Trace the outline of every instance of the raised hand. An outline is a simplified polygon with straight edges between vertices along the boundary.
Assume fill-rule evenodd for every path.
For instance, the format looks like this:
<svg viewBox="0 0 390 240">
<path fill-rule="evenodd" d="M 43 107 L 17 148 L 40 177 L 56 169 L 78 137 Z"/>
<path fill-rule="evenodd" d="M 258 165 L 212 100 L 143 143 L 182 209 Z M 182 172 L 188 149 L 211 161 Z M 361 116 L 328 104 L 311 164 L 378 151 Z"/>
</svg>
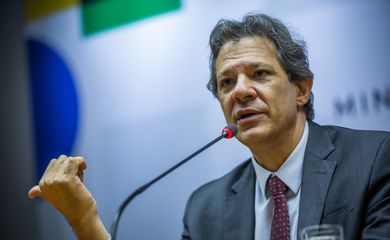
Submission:
<svg viewBox="0 0 390 240">
<path fill-rule="evenodd" d="M 51 160 L 47 168 L 38 185 L 31 188 L 28 194 L 29 198 L 41 197 L 52 205 L 62 213 L 68 221 L 79 238 L 80 239 L 107 239 L 108 235 L 97 213 L 96 203 L 92 195 L 83 183 L 83 173 L 87 166 L 83 157 L 69 157 L 62 155 L 57 159 Z"/>
</svg>

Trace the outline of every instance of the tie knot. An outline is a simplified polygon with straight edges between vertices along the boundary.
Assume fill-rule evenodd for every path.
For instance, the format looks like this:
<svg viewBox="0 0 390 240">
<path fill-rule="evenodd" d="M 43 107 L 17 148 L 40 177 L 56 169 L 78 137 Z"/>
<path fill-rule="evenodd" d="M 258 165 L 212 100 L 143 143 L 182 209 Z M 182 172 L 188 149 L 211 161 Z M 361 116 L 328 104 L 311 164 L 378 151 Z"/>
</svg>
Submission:
<svg viewBox="0 0 390 240">
<path fill-rule="evenodd" d="M 272 194 L 273 196 L 283 194 L 283 195 L 286 193 L 287 189 L 287 187 L 283 181 L 275 175 L 274 175 L 270 177 L 267 184 L 268 188 Z"/>
</svg>

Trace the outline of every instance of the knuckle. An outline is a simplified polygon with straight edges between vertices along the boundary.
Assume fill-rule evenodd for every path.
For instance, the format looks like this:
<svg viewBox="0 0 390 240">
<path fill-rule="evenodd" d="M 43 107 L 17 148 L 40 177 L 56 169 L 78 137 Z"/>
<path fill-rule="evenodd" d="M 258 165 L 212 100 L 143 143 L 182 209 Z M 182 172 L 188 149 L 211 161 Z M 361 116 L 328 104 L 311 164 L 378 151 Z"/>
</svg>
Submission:
<svg viewBox="0 0 390 240">
<path fill-rule="evenodd" d="M 52 186 L 59 186 L 63 185 L 63 181 L 62 181 L 59 179 L 54 179 L 51 183 Z"/>
<path fill-rule="evenodd" d="M 86 162 L 84 158 L 82 157 L 73 157 L 70 159 L 72 164 L 79 165 L 85 164 Z"/>
<path fill-rule="evenodd" d="M 67 160 L 68 163 L 73 164 L 75 163 L 75 159 L 72 157 L 68 157 Z"/>
<path fill-rule="evenodd" d="M 39 185 L 41 189 L 45 184 L 45 180 L 43 178 L 39 181 Z"/>
<path fill-rule="evenodd" d="M 46 190 L 46 189 L 50 188 L 51 184 L 52 185 L 51 181 L 45 178 L 43 179 L 39 182 L 39 186 L 42 192 L 45 192 Z"/>
<path fill-rule="evenodd" d="M 70 180 L 69 179 L 64 177 L 65 178 L 58 178 L 54 180 L 53 179 L 52 185 L 59 188 L 65 188 L 71 184 Z"/>
<path fill-rule="evenodd" d="M 80 158 L 76 157 L 72 157 L 71 160 L 72 162 L 76 163 L 80 162 Z"/>
<path fill-rule="evenodd" d="M 85 161 L 84 157 L 80 156 L 74 156 L 76 157 L 72 157 L 80 161 Z"/>
</svg>

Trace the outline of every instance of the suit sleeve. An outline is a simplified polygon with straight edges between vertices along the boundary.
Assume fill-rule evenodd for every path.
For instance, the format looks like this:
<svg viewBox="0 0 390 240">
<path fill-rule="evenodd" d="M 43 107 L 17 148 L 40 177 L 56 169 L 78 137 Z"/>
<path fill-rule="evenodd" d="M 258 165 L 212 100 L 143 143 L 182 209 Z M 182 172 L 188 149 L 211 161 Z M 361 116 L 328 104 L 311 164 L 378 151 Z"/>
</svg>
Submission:
<svg viewBox="0 0 390 240">
<path fill-rule="evenodd" d="M 390 134 L 388 134 L 381 143 L 374 162 L 371 174 L 367 198 L 367 206 L 365 222 L 363 230 L 362 239 L 373 239 L 377 240 L 390 239 Z"/>
<path fill-rule="evenodd" d="M 187 229 L 186 226 L 184 226 L 182 234 L 181 240 L 190 240 L 191 238 L 190 237 Z"/>
<path fill-rule="evenodd" d="M 185 216 L 183 219 L 183 230 L 181 238 L 181 240 L 191 240 L 191 238 L 188 230 L 186 218 L 187 214 L 187 210 Z"/>
<path fill-rule="evenodd" d="M 185 213 L 183 219 L 183 230 L 181 238 L 181 240 L 191 240 L 190 234 L 188 228 L 188 221 L 189 215 L 188 217 L 190 210 L 191 206 L 192 198 L 194 194 L 193 192 L 192 194 L 187 202 L 187 207 L 186 205 Z"/>
</svg>

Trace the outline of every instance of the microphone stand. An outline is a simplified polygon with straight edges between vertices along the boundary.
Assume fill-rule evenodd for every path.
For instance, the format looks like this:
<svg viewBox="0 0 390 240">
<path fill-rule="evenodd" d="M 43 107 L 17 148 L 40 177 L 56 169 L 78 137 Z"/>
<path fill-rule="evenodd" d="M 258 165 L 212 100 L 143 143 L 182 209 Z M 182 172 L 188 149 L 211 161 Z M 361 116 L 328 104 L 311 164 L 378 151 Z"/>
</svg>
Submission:
<svg viewBox="0 0 390 240">
<path fill-rule="evenodd" d="M 149 182 L 145 184 L 137 189 L 126 198 L 122 203 L 114 216 L 112 223 L 110 232 L 112 240 L 115 240 L 117 235 L 117 230 L 120 218 L 123 212 L 129 203 L 137 196 L 143 192 L 147 189 L 152 185 L 188 161 L 203 151 L 223 138 L 231 138 L 237 133 L 237 129 L 234 125 L 229 125 L 223 129 L 222 134 L 201 148 L 184 159 L 167 170 Z"/>
</svg>

